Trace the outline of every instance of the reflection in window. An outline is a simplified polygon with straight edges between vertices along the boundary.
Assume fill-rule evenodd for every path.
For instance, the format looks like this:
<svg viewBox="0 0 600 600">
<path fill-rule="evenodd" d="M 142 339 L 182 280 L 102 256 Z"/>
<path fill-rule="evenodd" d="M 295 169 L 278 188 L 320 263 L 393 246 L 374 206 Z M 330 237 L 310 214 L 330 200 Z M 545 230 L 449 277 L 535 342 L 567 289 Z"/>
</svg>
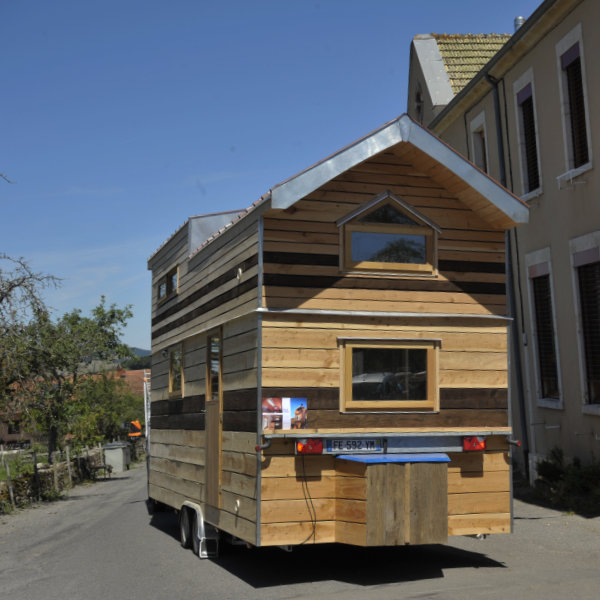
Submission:
<svg viewBox="0 0 600 600">
<path fill-rule="evenodd" d="M 348 340 L 342 341 L 343 364 L 342 369 L 342 410 L 437 410 L 439 406 L 438 381 L 438 366 L 439 340 Z"/>
<path fill-rule="evenodd" d="M 169 391 L 172 393 L 179 393 L 182 391 L 183 377 L 183 361 L 181 347 L 170 351 L 169 381 Z"/>
<path fill-rule="evenodd" d="M 375 198 L 363 208 L 358 209 L 338 222 L 338 226 L 344 226 L 342 231 L 344 247 L 343 264 L 346 269 L 366 271 L 386 271 L 433 274 L 436 264 L 436 239 L 439 229 L 415 210 L 387 191 Z"/>
<path fill-rule="evenodd" d="M 427 400 L 427 349 L 391 348 L 354 348 L 352 352 L 352 400 L 393 400 L 397 401 L 416 400 Z"/>
<path fill-rule="evenodd" d="M 427 259 L 426 252 L 426 237 L 422 235 L 409 235 L 385 233 L 361 232 L 355 230 L 352 234 L 352 262 L 359 262 L 367 261 L 372 262 L 395 263 L 425 264 Z"/>
<path fill-rule="evenodd" d="M 207 388 L 208 392 L 207 399 L 209 401 L 219 401 L 220 397 L 221 367 L 221 339 L 219 335 L 213 335 L 208 338 L 208 356 L 207 367 L 208 375 Z"/>
</svg>

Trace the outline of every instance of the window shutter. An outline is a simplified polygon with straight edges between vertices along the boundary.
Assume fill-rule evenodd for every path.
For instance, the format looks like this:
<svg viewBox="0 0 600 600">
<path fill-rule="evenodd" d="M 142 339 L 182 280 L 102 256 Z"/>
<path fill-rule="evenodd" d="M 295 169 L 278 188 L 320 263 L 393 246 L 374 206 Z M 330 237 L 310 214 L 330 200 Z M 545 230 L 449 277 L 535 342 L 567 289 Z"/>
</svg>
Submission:
<svg viewBox="0 0 600 600">
<path fill-rule="evenodd" d="M 582 331 L 583 335 L 587 386 L 587 403 L 600 403 L 600 261 L 578 267 L 578 273 Z"/>
<path fill-rule="evenodd" d="M 581 59 L 578 54 L 576 57 L 563 67 L 566 74 L 569 107 L 570 112 L 569 116 L 571 131 L 571 140 L 573 152 L 573 168 L 576 168 L 588 162 L 588 146 L 586 126 L 585 109 L 581 64 Z"/>
<path fill-rule="evenodd" d="M 558 399 L 560 396 L 558 382 L 556 353 L 554 331 L 550 278 L 547 274 L 532 279 L 535 313 L 538 359 L 541 392 L 542 398 L 553 398 Z"/>
<path fill-rule="evenodd" d="M 526 187 L 526 192 L 531 192 L 539 187 L 539 174 L 537 154 L 537 145 L 535 131 L 535 120 L 532 94 L 531 94 L 521 102 L 521 106 L 523 127 L 523 135 L 525 162 L 527 178 Z"/>
</svg>

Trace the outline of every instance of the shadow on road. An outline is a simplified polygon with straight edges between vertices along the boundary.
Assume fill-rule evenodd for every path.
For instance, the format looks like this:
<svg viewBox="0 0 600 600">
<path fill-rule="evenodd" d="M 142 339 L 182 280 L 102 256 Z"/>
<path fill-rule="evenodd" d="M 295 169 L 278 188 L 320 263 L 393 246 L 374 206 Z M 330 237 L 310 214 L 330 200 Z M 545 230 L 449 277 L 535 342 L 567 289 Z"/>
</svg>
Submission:
<svg viewBox="0 0 600 600">
<path fill-rule="evenodd" d="M 255 588 L 333 580 L 361 586 L 369 586 L 429 579 L 442 578 L 444 569 L 455 568 L 504 568 L 504 565 L 488 558 L 484 555 L 441 545 L 383 548 L 359 548 L 334 544 L 297 547 L 290 553 L 274 548 L 247 549 L 240 547 L 227 547 L 221 557 L 214 562 Z"/>
<path fill-rule="evenodd" d="M 361 586 L 369 586 L 441 578 L 445 569 L 458 568 L 506 568 L 503 564 L 489 558 L 483 554 L 467 551 L 444 545 L 362 548 L 333 544 L 297 546 L 290 553 L 277 548 L 249 548 L 221 543 L 221 555 L 213 562 L 254 588 L 262 588 L 322 581 L 338 581 Z M 177 540 L 179 536 L 177 517 L 173 512 L 160 512 L 152 515 L 150 525 Z"/>
</svg>

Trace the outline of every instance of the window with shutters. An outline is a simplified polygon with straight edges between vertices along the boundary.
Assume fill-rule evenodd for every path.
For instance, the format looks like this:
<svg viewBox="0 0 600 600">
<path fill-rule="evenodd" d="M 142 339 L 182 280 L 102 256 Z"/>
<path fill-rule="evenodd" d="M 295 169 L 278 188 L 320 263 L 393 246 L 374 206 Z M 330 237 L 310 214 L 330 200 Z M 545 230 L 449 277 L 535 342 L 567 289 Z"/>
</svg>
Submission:
<svg viewBox="0 0 600 600">
<path fill-rule="evenodd" d="M 600 261 L 577 266 L 583 344 L 586 391 L 586 404 L 600 404 Z"/>
<path fill-rule="evenodd" d="M 579 346 L 579 360 L 581 380 L 583 412 L 589 414 L 600 415 L 600 230 L 569 240 L 575 287 L 574 285 Z"/>
<path fill-rule="evenodd" d="M 535 312 L 536 339 L 539 376 L 540 380 L 539 384 L 542 398 L 559 398 L 559 394 L 556 357 L 555 341 L 552 310 L 552 299 L 550 285 L 550 278 L 548 274 L 531 279 Z"/>
<path fill-rule="evenodd" d="M 530 305 L 532 317 L 533 347 L 535 358 L 535 370 L 538 405 L 554 408 L 562 408 L 561 397 L 561 386 L 558 359 L 558 349 L 556 341 L 556 322 L 555 318 L 550 257 L 550 250 L 548 248 L 527 254 L 526 261 L 530 286 Z"/>
<path fill-rule="evenodd" d="M 541 185 L 540 176 L 540 163 L 538 153 L 538 138 L 532 69 L 530 69 L 516 81 L 513 87 L 516 100 L 517 121 L 522 187 L 522 194 L 526 196 L 539 190 Z"/>
<path fill-rule="evenodd" d="M 581 26 L 579 25 L 558 44 L 557 50 L 563 118 L 563 128 L 567 167 L 568 170 L 580 169 L 587 165 L 591 159 L 590 142 L 589 135 L 587 98 L 582 40 L 581 35 Z"/>
<path fill-rule="evenodd" d="M 487 173 L 488 171 L 488 162 L 487 141 L 486 132 L 485 113 L 482 112 L 470 122 L 472 153 L 472 162 L 482 170 Z"/>
</svg>

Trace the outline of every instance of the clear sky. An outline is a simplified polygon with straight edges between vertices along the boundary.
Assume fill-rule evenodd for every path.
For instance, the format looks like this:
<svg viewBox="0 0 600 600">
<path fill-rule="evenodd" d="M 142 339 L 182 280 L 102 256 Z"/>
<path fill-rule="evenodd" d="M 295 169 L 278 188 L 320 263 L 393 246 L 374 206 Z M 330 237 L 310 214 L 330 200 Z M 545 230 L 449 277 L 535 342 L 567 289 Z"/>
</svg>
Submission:
<svg viewBox="0 0 600 600">
<path fill-rule="evenodd" d="M 26 258 L 33 268 L 64 279 L 61 288 L 46 295 L 57 316 L 76 307 L 87 313 L 104 294 L 109 302 L 133 306 L 134 316 L 124 334 L 126 344 L 150 349 L 150 278 L 146 259 L 191 215 L 245 208 L 276 184 L 406 111 L 409 53 L 412 36 L 422 33 L 512 33 L 515 16 L 529 16 L 541 2 L 534 0 L 212 0 L 0 0 L 0 171 L 15 183 L 0 182 L 0 252 Z"/>
</svg>

